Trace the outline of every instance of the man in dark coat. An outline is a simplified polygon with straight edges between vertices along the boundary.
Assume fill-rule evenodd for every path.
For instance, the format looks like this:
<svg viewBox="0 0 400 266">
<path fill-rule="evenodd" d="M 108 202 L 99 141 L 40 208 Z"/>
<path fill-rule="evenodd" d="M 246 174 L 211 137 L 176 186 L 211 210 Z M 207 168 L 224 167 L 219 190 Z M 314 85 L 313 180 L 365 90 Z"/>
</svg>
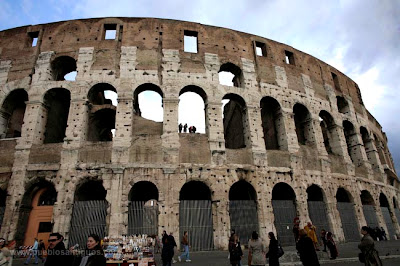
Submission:
<svg viewBox="0 0 400 266">
<path fill-rule="evenodd" d="M 61 234 L 57 233 L 51 233 L 48 241 L 49 243 L 48 249 L 47 252 L 47 258 L 44 265 L 47 266 L 69 266 L 71 265 L 73 261 L 73 257 L 70 255 L 68 249 L 67 251 L 63 242 L 62 243 L 63 238 Z"/>
<path fill-rule="evenodd" d="M 320 266 L 317 255 L 315 250 L 313 241 L 307 235 L 306 231 L 304 229 L 300 229 L 302 230 L 299 230 L 299 239 L 296 245 L 296 247 L 298 251 L 300 256 L 300 260 L 301 260 L 304 266 Z"/>
<path fill-rule="evenodd" d="M 174 253 L 174 245 L 173 241 L 171 237 L 167 235 L 163 243 L 162 254 L 161 252 L 161 257 L 163 264 L 163 266 L 171 266 L 172 264 L 172 260 Z"/>
</svg>

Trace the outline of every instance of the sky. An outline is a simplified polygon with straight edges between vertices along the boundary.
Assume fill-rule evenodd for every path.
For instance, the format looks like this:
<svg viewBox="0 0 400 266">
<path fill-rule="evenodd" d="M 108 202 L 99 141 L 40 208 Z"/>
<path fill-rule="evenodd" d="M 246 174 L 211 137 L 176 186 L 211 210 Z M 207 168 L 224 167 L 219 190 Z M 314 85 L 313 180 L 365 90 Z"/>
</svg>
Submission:
<svg viewBox="0 0 400 266">
<path fill-rule="evenodd" d="M 241 0 L 217 1 L 213 0 L 197 1 L 178 0 L 174 1 L 130 0 L 17 0 L 0 0 L 0 30 L 22 26 L 53 22 L 63 20 L 99 17 L 152 17 L 182 20 L 228 28 L 253 34 L 284 43 L 318 58 L 334 67 L 351 78 L 359 85 L 365 106 L 379 122 L 389 138 L 389 147 L 396 165 L 396 169 L 400 171 L 400 118 L 400 96 L 399 92 L 400 70 L 400 0 L 331 0 L 327 1 L 315 0 Z"/>
</svg>

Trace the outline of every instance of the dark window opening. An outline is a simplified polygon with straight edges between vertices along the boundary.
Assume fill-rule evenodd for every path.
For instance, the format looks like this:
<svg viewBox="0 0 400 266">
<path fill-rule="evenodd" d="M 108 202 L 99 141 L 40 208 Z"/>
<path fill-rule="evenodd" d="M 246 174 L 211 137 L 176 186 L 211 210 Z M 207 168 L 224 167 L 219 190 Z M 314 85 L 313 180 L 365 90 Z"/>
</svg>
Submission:
<svg viewBox="0 0 400 266">
<path fill-rule="evenodd" d="M 44 136 L 44 143 L 56 143 L 63 142 L 67 125 L 70 103 L 70 93 L 68 90 L 61 88 L 57 88 L 49 90 L 46 94 L 44 98 L 44 102 L 47 112 L 47 118 L 45 131 Z"/>
<path fill-rule="evenodd" d="M 229 149 L 240 149 L 246 147 L 246 136 L 245 131 L 247 128 L 246 118 L 247 116 L 246 105 L 244 101 L 240 96 L 232 94 L 228 94 L 223 98 L 226 103 L 223 107 L 223 123 L 224 127 L 225 147 Z"/>
<path fill-rule="evenodd" d="M 356 144 L 357 146 L 357 138 L 356 133 L 354 129 L 354 127 L 352 123 L 346 120 L 344 121 L 343 122 L 343 128 L 347 146 L 348 153 L 350 157 L 353 162 L 356 162 L 355 154 L 352 151 L 352 146 L 353 148 Z"/>
<path fill-rule="evenodd" d="M 115 129 L 115 122 L 116 110 L 112 108 L 105 108 L 97 111 L 93 113 L 90 113 L 89 120 L 88 137 L 88 141 L 112 141 L 114 135 Z"/>
<path fill-rule="evenodd" d="M 362 139 L 364 146 L 371 141 L 370 140 L 369 134 L 366 128 L 364 127 L 360 127 L 360 131 L 362 138 Z"/>
<path fill-rule="evenodd" d="M 306 191 L 308 196 L 307 201 L 324 201 L 322 190 L 319 186 L 313 184 L 309 187 L 308 187 Z"/>
<path fill-rule="evenodd" d="M 380 207 L 385 207 L 389 208 L 389 203 L 386 196 L 382 193 L 381 192 L 379 197 Z"/>
<path fill-rule="evenodd" d="M 334 81 L 334 86 L 336 90 L 341 91 L 338 77 L 336 74 L 331 72 L 333 83 Z"/>
<path fill-rule="evenodd" d="M 129 194 L 129 201 L 142 201 L 146 202 L 150 200 L 154 200 L 158 201 L 159 195 L 157 187 L 152 183 L 148 181 L 140 181 L 136 183 L 135 183 L 131 190 Z"/>
<path fill-rule="evenodd" d="M 252 200 L 256 201 L 257 199 L 256 192 L 254 188 L 251 184 L 246 181 L 242 180 L 241 180 L 239 181 L 238 181 L 232 185 L 229 191 L 229 200 Z"/>
<path fill-rule="evenodd" d="M 349 107 L 348 103 L 345 99 L 344 97 L 338 96 L 336 97 L 337 101 L 337 105 L 338 109 L 339 112 L 344 114 L 348 112 L 349 112 Z"/>
<path fill-rule="evenodd" d="M 398 207 L 396 200 L 395 196 L 394 198 L 393 196 L 393 205 L 394 209 L 397 209 Z"/>
<path fill-rule="evenodd" d="M 189 182 L 184 184 L 180 192 L 179 200 L 211 200 L 211 192 L 208 186 L 204 183 L 200 181 L 191 181 Z"/>
<path fill-rule="evenodd" d="M 281 130 L 282 124 L 281 126 L 282 121 L 281 116 L 281 108 L 278 102 L 274 99 L 270 97 L 264 97 L 261 101 L 261 114 L 264 137 L 265 146 L 267 150 L 277 150 L 280 148 L 278 136 L 282 134 Z"/>
<path fill-rule="evenodd" d="M 243 76 L 242 72 L 240 68 L 234 64 L 230 63 L 226 63 L 222 65 L 221 66 L 219 72 L 219 83 L 222 85 L 238 87 L 242 87 L 243 84 L 242 79 L 243 81 Z"/>
<path fill-rule="evenodd" d="M 117 29 L 117 24 L 105 24 L 104 27 L 104 39 L 107 40 L 114 40 L 116 39 Z"/>
<path fill-rule="evenodd" d="M 286 64 L 288 64 L 295 65 L 294 54 L 292 52 L 288 51 L 285 50 L 285 60 Z"/>
<path fill-rule="evenodd" d="M 257 56 L 261 56 L 265 57 L 267 56 L 267 52 L 266 45 L 265 43 L 257 42 L 258 41 L 255 42 L 256 46 L 256 54 Z"/>
<path fill-rule="evenodd" d="M 76 65 L 76 61 L 74 58 L 67 56 L 62 56 L 55 58 L 51 64 L 51 66 L 53 79 L 57 81 L 68 80 L 75 80 L 77 67 Z"/>
<path fill-rule="evenodd" d="M 325 111 L 321 111 L 319 115 L 320 125 L 323 137 L 324 143 L 325 148 L 328 154 L 333 154 L 332 146 L 334 139 L 335 130 L 336 126 L 332 117 L 329 113 Z"/>
<path fill-rule="evenodd" d="M 47 189 L 40 195 L 38 203 L 38 206 L 53 206 L 55 203 L 57 199 L 57 193 L 54 187 L 50 187 Z"/>
<path fill-rule="evenodd" d="M 362 205 L 375 205 L 374 201 L 371 195 L 368 191 L 364 190 L 361 193 L 361 199 Z"/>
<path fill-rule="evenodd" d="M 194 53 L 198 53 L 198 32 L 186 30 L 184 32 L 184 52 Z"/>
<path fill-rule="evenodd" d="M 0 189 L 0 207 L 5 207 L 6 205 L 7 191 L 5 190 Z"/>
<path fill-rule="evenodd" d="M 101 200 L 105 200 L 106 198 L 107 191 L 105 190 L 103 186 L 102 181 L 93 180 L 89 180 L 80 185 L 77 189 L 75 193 L 75 201 L 90 201 Z"/>
<path fill-rule="evenodd" d="M 295 124 L 296 134 L 298 139 L 298 143 L 302 145 L 307 145 L 311 144 L 311 137 L 310 135 L 312 131 L 311 115 L 310 114 L 306 107 L 300 104 L 295 104 L 294 108 L 293 109 Z"/>
<path fill-rule="evenodd" d="M 16 89 L 11 92 L 6 98 L 0 110 L 0 138 L 12 138 L 21 137 L 21 134 L 24 117 L 26 106 L 25 102 L 28 101 L 28 95 L 26 91 L 22 89 Z"/>
<path fill-rule="evenodd" d="M 28 35 L 30 38 L 30 43 L 31 47 L 33 47 L 37 46 L 38 43 L 39 31 L 35 31 L 37 32 L 29 32 Z"/>
<path fill-rule="evenodd" d="M 38 233 L 47 233 L 52 232 L 53 226 L 54 225 L 50 222 L 40 222 L 39 224 Z"/>
<path fill-rule="evenodd" d="M 348 192 L 343 188 L 338 188 L 336 195 L 336 198 L 337 202 L 345 202 L 349 203 L 352 202 Z"/>
<path fill-rule="evenodd" d="M 291 200 L 295 201 L 296 197 L 295 193 L 291 186 L 285 183 L 279 183 L 275 185 L 272 191 L 272 200 Z"/>
</svg>

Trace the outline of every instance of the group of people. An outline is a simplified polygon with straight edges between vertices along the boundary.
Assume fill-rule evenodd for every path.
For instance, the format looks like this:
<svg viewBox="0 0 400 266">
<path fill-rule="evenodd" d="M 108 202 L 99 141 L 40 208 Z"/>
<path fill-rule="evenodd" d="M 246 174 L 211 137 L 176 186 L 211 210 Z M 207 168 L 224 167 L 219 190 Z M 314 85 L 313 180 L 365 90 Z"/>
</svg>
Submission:
<svg viewBox="0 0 400 266">
<path fill-rule="evenodd" d="M 40 257 L 46 266 L 106 266 L 106 260 L 101 244 L 100 238 L 97 234 L 92 234 L 88 236 L 87 242 L 85 250 L 78 250 L 73 247 L 67 250 L 63 242 L 64 238 L 60 233 L 51 233 L 48 240 L 48 247 L 46 251 L 47 256 L 44 260 L 44 244 L 42 240 L 38 242 L 36 238 L 28 257 L 23 264 L 28 265 L 32 257 L 36 258 L 34 264 L 37 264 Z M 10 265 L 12 264 L 2 264 L 0 260 L 0 265 Z M 8 254 L 2 250 L 2 254 Z M 15 241 L 12 241 L 13 244 L 15 248 Z M 2 242 L 0 238 L 0 246 Z M 12 257 L 8 260 L 12 261 Z"/>
<path fill-rule="evenodd" d="M 179 133 L 182 133 L 182 129 L 184 133 L 187 133 L 188 128 L 189 130 L 189 133 L 196 133 L 196 129 L 197 130 L 195 126 L 190 126 L 189 129 L 187 124 L 186 122 L 183 126 L 182 123 L 179 123 L 178 127 L 179 131 Z"/>
<path fill-rule="evenodd" d="M 168 235 L 166 231 L 164 229 L 162 236 L 162 246 L 161 257 L 163 264 L 163 266 L 170 266 L 174 263 L 176 263 L 176 260 L 174 258 L 175 253 L 177 253 L 177 245 L 174 237 L 172 232 Z M 189 254 L 189 247 L 188 232 L 184 231 L 181 241 L 183 252 L 181 255 L 177 256 L 179 263 L 183 260 L 187 262 L 191 262 Z"/>
</svg>

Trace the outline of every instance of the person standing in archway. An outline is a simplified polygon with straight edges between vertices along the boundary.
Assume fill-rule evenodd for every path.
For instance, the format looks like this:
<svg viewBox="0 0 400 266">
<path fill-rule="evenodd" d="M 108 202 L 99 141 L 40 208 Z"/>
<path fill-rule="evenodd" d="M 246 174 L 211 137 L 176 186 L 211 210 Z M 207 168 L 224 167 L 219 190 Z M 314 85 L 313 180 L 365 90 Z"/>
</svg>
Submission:
<svg viewBox="0 0 400 266">
<path fill-rule="evenodd" d="M 187 129 L 188 127 L 186 122 L 183 127 L 183 132 L 186 133 L 187 131 Z"/>
</svg>

